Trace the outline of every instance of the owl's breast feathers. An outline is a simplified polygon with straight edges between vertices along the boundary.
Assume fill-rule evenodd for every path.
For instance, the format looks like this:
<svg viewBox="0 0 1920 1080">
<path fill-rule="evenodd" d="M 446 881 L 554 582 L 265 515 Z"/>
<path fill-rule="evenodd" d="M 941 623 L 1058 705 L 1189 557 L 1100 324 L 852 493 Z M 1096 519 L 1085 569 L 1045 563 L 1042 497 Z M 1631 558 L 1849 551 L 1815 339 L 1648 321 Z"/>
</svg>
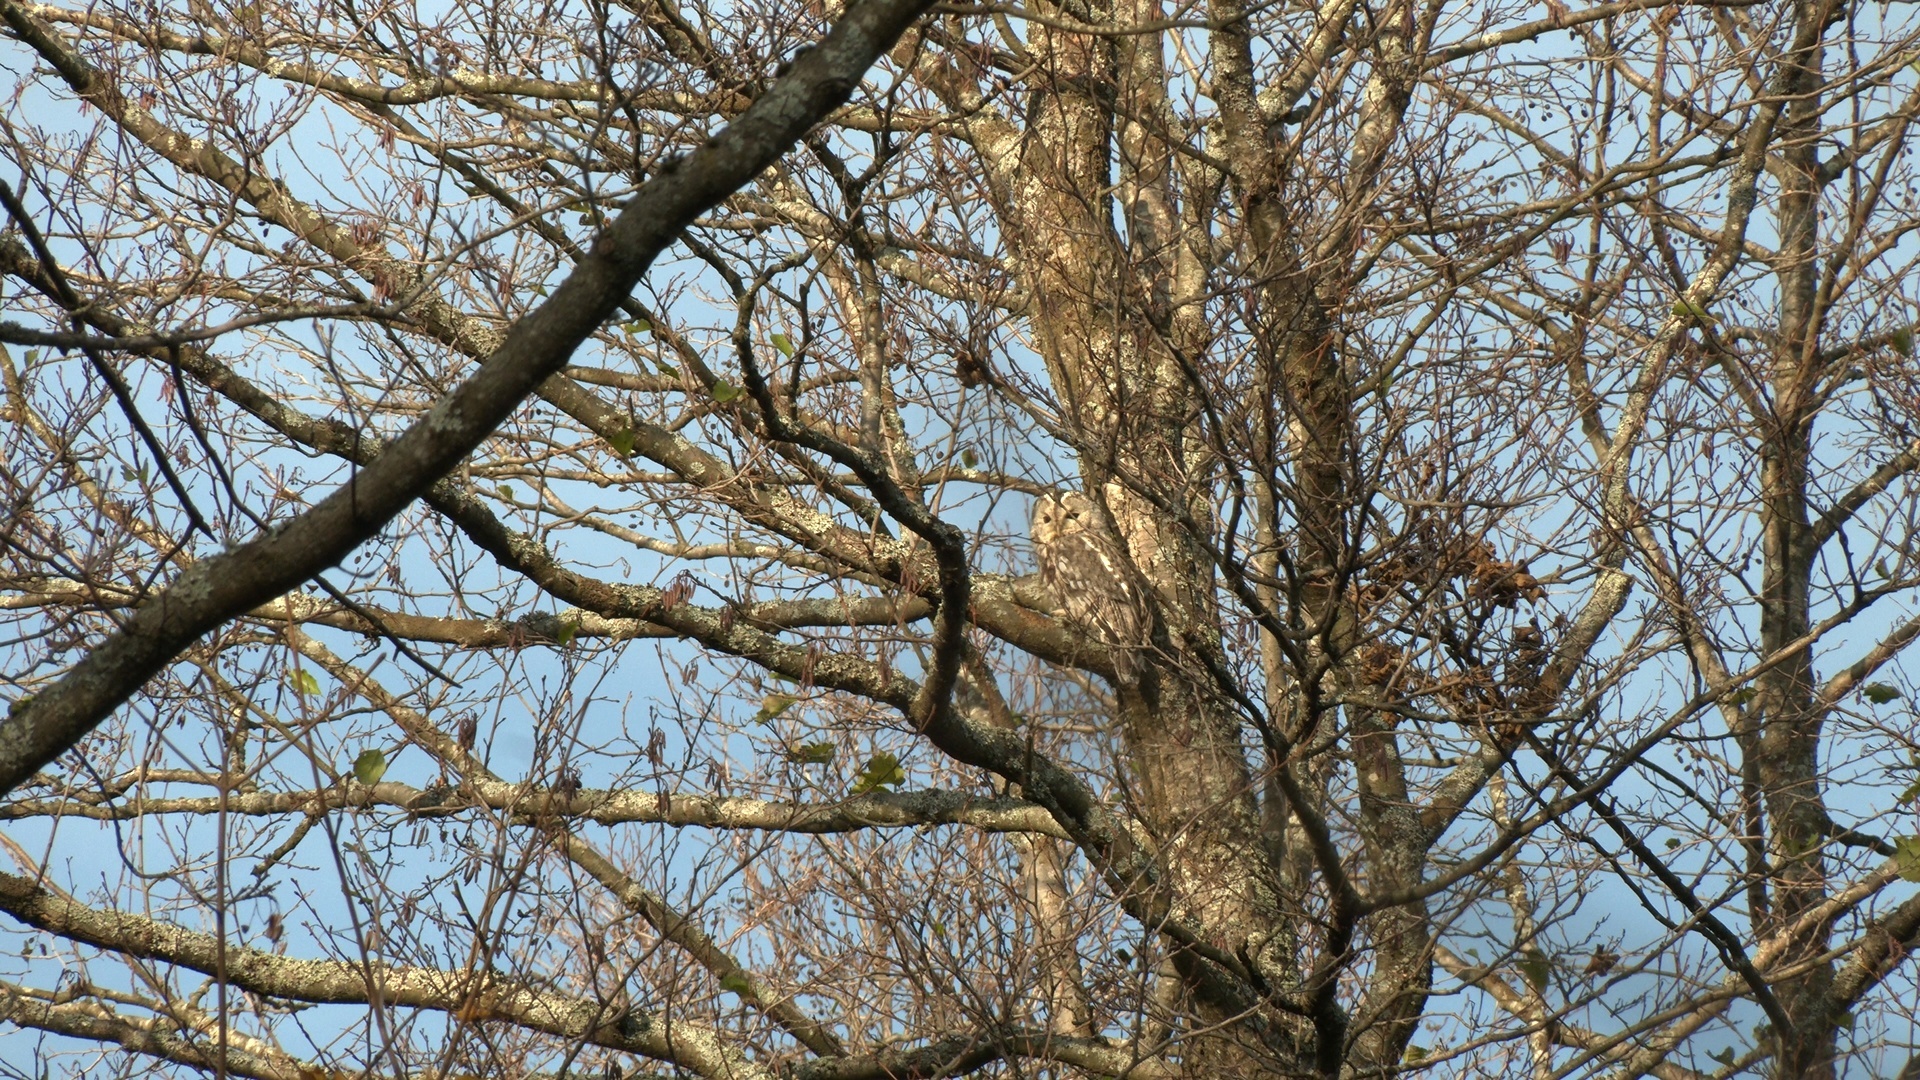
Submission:
<svg viewBox="0 0 1920 1080">
<path fill-rule="evenodd" d="M 1082 494 L 1070 493 L 1064 496 L 1045 496 L 1035 506 L 1031 534 L 1042 580 L 1053 594 L 1058 613 L 1109 648 L 1116 671 L 1125 682 L 1137 676 L 1139 648 L 1145 645 L 1146 621 L 1141 599 L 1123 551 L 1101 531 L 1091 503 Z"/>
</svg>

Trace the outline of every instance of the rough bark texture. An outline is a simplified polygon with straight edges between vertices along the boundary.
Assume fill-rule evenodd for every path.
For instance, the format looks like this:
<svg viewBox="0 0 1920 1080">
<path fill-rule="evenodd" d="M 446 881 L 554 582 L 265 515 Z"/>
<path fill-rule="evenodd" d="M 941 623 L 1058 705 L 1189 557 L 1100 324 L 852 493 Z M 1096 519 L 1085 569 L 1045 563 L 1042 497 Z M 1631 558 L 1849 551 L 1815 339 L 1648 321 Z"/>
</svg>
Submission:
<svg viewBox="0 0 1920 1080">
<path fill-rule="evenodd" d="M 1920 870 L 1904 655 L 1920 624 L 1881 613 L 1920 594 L 1915 264 L 1913 29 L 1824 0 L 1688 5 L 1642 0 L 1514 14 L 1491 4 L 1060 1 L 969 11 L 911 3 L 459 7 L 433 19 L 249 3 L 223 11 L 0 1 L 20 101 L 63 100 L 72 132 L 0 115 L 28 183 L 4 191 L 0 590 L 12 708 L 0 727 L 0 820 L 21 873 L 0 875 L 23 972 L 0 973 L 0 1059 L 42 1030 L 189 1071 L 266 1077 L 587 1074 L 866 1080 L 956 1076 L 1275 1077 L 1853 1075 L 1909 1041 Z"/>
</svg>

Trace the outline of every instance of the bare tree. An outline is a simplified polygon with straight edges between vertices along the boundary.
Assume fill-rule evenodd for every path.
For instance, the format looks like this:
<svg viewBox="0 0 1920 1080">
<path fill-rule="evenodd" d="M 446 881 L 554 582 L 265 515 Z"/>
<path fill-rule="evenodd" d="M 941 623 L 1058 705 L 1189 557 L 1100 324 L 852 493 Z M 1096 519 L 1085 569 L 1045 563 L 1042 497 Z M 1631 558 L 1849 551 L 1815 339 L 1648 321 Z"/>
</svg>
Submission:
<svg viewBox="0 0 1920 1080">
<path fill-rule="evenodd" d="M 1813 2 L 1284 3 L 794 4 L 69 4 L 0 0 L 5 36 L 0 588 L 10 709 L 1 737 L 2 1075 L 867 1077 L 1870 1076 L 1916 1069 L 1920 737 L 1902 655 L 1920 631 L 1915 124 L 1920 27 L 1899 7 Z"/>
</svg>

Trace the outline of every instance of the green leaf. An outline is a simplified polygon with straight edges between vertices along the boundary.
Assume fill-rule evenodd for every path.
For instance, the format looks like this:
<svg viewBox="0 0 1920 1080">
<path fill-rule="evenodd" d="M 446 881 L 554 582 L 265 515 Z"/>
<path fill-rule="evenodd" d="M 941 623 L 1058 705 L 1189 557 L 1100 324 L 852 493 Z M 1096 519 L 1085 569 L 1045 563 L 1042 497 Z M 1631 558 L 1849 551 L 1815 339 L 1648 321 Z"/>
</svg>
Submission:
<svg viewBox="0 0 1920 1080">
<path fill-rule="evenodd" d="M 621 328 L 624 333 L 631 336 L 649 332 L 652 328 L 651 322 L 643 319 L 637 319 L 621 324 Z"/>
<path fill-rule="evenodd" d="M 1531 987 L 1537 992 L 1545 992 L 1551 971 L 1551 962 L 1545 952 L 1530 945 L 1522 954 L 1519 965 L 1522 973 Z"/>
<path fill-rule="evenodd" d="M 353 764 L 353 774 L 363 785 L 372 786 L 378 782 L 387 770 L 387 763 L 383 753 L 377 749 L 368 749 L 359 754 Z"/>
<path fill-rule="evenodd" d="M 636 442 L 637 434 L 631 426 L 607 436 L 607 441 L 620 457 L 628 457 L 632 455 Z"/>
<path fill-rule="evenodd" d="M 1920 836 L 1903 836 L 1894 838 L 1895 860 L 1899 875 L 1904 880 L 1910 882 L 1920 882 Z"/>
<path fill-rule="evenodd" d="M 723 989 L 738 995 L 744 996 L 750 993 L 752 988 L 750 980 L 742 970 L 736 969 L 727 972 L 720 980 L 720 984 Z"/>
<path fill-rule="evenodd" d="M 884 785 L 897 787 L 905 783 L 905 774 L 896 756 L 887 752 L 878 752 L 871 756 L 856 780 L 851 794 L 863 795 L 871 792 Z"/>
<path fill-rule="evenodd" d="M 742 391 L 725 380 L 721 379 L 715 381 L 710 394 L 716 402 L 724 404 L 735 400 L 741 396 Z"/>
<path fill-rule="evenodd" d="M 1901 691 L 1894 687 L 1883 683 L 1871 683 L 1863 688 L 1863 695 L 1873 704 L 1885 704 L 1899 699 L 1902 695 Z"/>
<path fill-rule="evenodd" d="M 296 669 L 289 677 L 290 686 L 298 693 L 304 695 L 317 695 L 321 689 L 317 678 L 309 671 L 302 669 Z"/>
<path fill-rule="evenodd" d="M 797 699 L 791 696 L 783 694 L 769 694 L 763 698 L 761 705 L 755 716 L 756 722 L 765 723 L 779 716 L 791 708 Z"/>
<path fill-rule="evenodd" d="M 1704 305 L 1682 298 L 1674 302 L 1671 311 L 1676 316 L 1693 318 L 1704 324 L 1711 325 L 1717 322 Z"/>
<path fill-rule="evenodd" d="M 770 339 L 772 344 L 783 357 L 791 358 L 795 353 L 795 347 L 789 338 L 783 333 L 775 332 Z"/>
<path fill-rule="evenodd" d="M 1809 835 L 1807 831 L 1784 827 L 1780 832 L 1778 839 L 1782 849 L 1791 857 L 1798 857 L 1812 850 L 1818 842 L 1817 834 Z"/>
<path fill-rule="evenodd" d="M 1917 779 L 1901 792 L 1896 798 L 1897 803 L 1906 804 L 1920 800 L 1920 779 Z"/>
<path fill-rule="evenodd" d="M 836 755 L 836 747 L 830 742 L 811 742 L 788 748 L 786 755 L 788 761 L 799 764 L 824 764 L 832 762 Z"/>
</svg>

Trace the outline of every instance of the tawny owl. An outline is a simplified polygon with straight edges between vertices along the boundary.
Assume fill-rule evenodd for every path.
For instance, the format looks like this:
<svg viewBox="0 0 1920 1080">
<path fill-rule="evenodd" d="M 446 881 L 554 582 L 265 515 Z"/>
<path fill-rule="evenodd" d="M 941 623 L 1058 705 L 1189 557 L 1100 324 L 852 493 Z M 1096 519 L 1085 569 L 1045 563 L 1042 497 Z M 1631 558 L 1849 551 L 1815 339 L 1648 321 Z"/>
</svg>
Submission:
<svg viewBox="0 0 1920 1080">
<path fill-rule="evenodd" d="M 1120 682 L 1130 683 L 1138 681 L 1141 659 L 1139 652 L 1147 643 L 1147 617 L 1124 554 L 1101 530 L 1092 502 L 1079 493 L 1043 497 L 1035 503 L 1030 532 L 1041 576 L 1067 620 L 1108 647 Z"/>
</svg>

